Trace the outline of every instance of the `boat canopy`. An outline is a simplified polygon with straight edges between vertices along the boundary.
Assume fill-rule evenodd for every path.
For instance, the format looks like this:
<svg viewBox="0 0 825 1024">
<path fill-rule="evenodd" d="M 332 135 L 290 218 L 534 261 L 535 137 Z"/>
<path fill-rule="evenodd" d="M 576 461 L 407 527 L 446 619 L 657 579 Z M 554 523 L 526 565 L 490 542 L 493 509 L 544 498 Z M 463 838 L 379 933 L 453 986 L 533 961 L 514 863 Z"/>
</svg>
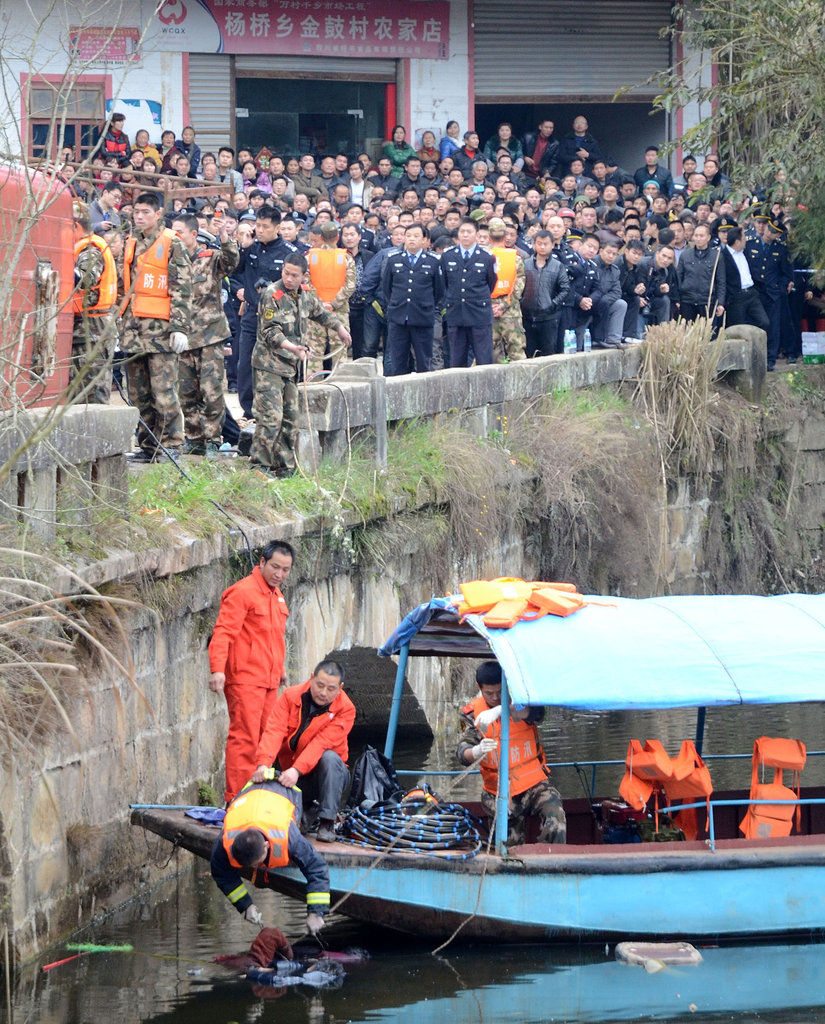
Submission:
<svg viewBox="0 0 825 1024">
<path fill-rule="evenodd" d="M 451 598 L 434 598 L 408 614 L 378 653 L 390 657 L 409 643 L 409 655 L 432 655 L 498 659 L 505 673 L 511 701 L 516 705 L 562 706 L 594 710 L 662 708 L 825 701 L 825 595 L 788 594 L 774 597 L 740 596 L 688 596 L 639 599 L 592 597 L 584 608 L 564 618 L 547 615 L 533 622 L 523 621 L 508 629 L 488 629 L 479 614 L 460 619 Z"/>
</svg>

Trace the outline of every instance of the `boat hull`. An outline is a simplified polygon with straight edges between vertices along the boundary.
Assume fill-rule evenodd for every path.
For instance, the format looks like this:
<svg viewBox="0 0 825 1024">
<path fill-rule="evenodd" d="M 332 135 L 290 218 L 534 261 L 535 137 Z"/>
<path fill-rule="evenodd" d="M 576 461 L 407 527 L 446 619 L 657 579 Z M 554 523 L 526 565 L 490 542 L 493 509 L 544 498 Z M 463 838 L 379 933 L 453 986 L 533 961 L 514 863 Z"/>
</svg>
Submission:
<svg viewBox="0 0 825 1024">
<path fill-rule="evenodd" d="M 681 937 L 717 939 L 825 931 L 825 839 L 814 835 L 755 842 L 740 840 L 721 841 L 713 851 L 705 843 L 641 844 L 624 847 L 563 847 L 531 846 L 516 848 L 506 860 L 487 854 L 466 861 L 401 853 L 386 856 L 340 843 L 318 846 L 329 866 L 333 906 L 345 896 L 339 912 L 346 916 L 421 936 L 447 938 L 463 921 L 463 937 L 514 941 Z M 208 859 L 218 831 L 185 818 L 181 812 L 135 810 L 132 821 Z M 298 869 L 289 866 L 271 880 L 270 888 L 302 899 L 306 883 Z"/>
</svg>

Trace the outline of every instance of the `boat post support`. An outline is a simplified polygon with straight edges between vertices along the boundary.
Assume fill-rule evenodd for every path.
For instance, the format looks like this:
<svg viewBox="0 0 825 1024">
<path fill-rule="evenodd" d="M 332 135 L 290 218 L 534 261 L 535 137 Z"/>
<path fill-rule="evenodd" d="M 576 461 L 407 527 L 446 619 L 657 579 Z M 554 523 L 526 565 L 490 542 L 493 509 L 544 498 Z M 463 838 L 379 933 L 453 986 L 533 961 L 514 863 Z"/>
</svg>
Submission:
<svg viewBox="0 0 825 1024">
<path fill-rule="evenodd" d="M 700 706 L 697 712 L 697 716 L 695 742 L 695 749 L 701 758 L 703 751 L 703 744 L 706 714 L 706 707 Z"/>
<path fill-rule="evenodd" d="M 391 760 L 393 755 L 395 741 L 400 713 L 409 649 L 409 643 L 405 643 L 400 649 L 389 719 L 384 751 L 384 756 Z"/>
<path fill-rule="evenodd" d="M 500 722 L 498 789 L 495 834 L 496 852 L 501 856 L 506 856 L 507 850 L 506 845 L 509 825 L 508 814 L 510 790 L 509 763 L 510 700 L 506 677 L 502 671 L 501 703 L 502 711 Z"/>
</svg>

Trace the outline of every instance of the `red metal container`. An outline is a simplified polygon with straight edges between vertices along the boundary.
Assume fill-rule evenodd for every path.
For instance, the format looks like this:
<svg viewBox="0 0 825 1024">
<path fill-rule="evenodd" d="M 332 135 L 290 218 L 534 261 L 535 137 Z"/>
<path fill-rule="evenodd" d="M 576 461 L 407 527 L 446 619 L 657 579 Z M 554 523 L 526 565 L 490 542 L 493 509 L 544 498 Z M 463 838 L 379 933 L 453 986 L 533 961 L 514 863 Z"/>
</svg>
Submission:
<svg viewBox="0 0 825 1024">
<path fill-rule="evenodd" d="M 65 184 L 16 163 L 0 163 L 0 367 L 1 411 L 8 411 L 15 398 L 28 408 L 53 404 L 68 384 L 73 320 L 71 297 L 74 285 L 72 197 Z"/>
</svg>

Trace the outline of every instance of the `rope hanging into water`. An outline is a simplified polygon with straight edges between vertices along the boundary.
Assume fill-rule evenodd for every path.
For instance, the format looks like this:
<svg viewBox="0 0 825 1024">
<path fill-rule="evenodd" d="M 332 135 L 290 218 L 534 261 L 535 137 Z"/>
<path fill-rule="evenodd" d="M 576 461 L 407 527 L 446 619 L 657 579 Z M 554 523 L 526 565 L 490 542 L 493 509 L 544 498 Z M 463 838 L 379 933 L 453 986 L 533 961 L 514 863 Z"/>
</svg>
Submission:
<svg viewBox="0 0 825 1024">
<path fill-rule="evenodd" d="M 405 800 L 397 805 L 382 804 L 368 810 L 353 809 L 342 824 L 339 839 L 352 845 L 384 850 L 391 846 L 395 850 L 425 855 L 438 851 L 455 850 L 460 852 L 448 854 L 440 859 L 463 860 L 474 857 L 483 846 L 476 821 L 461 804 L 434 804 L 431 800 Z"/>
</svg>

